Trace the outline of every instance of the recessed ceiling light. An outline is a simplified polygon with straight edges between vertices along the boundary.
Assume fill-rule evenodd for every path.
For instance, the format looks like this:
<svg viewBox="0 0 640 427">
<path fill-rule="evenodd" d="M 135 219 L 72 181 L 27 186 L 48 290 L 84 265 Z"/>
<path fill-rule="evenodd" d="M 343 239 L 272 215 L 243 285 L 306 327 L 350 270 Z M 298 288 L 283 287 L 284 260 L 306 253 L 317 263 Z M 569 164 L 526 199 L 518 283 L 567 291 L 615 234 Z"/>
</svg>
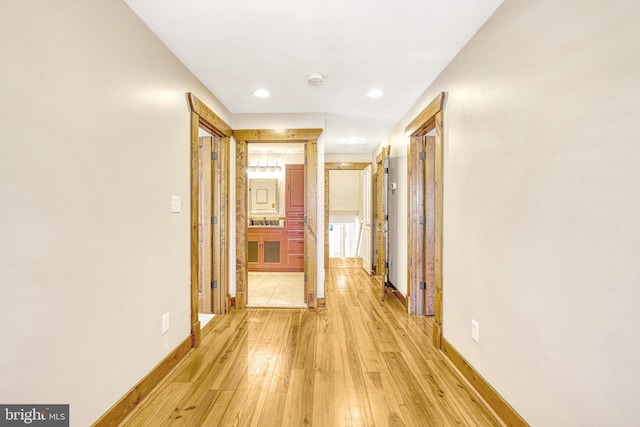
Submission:
<svg viewBox="0 0 640 427">
<path fill-rule="evenodd" d="M 367 96 L 373 98 L 375 98 L 380 97 L 384 95 L 384 91 L 375 88 L 370 90 L 369 91 L 366 95 Z"/>
<path fill-rule="evenodd" d="M 253 92 L 253 95 L 260 98 L 265 98 L 270 97 L 270 92 L 264 89 L 258 89 Z"/>
</svg>

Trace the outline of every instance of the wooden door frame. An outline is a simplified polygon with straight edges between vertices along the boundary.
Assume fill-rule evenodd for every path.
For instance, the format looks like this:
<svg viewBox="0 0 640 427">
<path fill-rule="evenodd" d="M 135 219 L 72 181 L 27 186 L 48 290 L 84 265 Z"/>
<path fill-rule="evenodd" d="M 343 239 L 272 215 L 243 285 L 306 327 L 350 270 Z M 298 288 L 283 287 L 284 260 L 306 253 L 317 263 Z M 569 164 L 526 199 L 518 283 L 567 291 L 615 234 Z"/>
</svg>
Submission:
<svg viewBox="0 0 640 427">
<path fill-rule="evenodd" d="M 443 313 L 443 307 L 442 303 L 443 293 L 442 260 L 443 228 L 443 107 L 445 99 L 445 93 L 441 92 L 425 109 L 421 111 L 405 129 L 405 135 L 410 136 L 412 145 L 415 137 L 423 136 L 435 129 L 435 160 L 434 164 L 435 186 L 435 206 L 433 210 L 435 216 L 433 220 L 435 224 L 435 306 L 433 333 L 434 344 L 437 348 L 442 349 Z M 416 162 L 412 162 L 409 155 L 412 151 L 410 145 L 408 157 L 408 211 L 412 214 L 411 198 L 412 184 L 416 184 L 415 171 L 412 175 L 412 168 L 415 168 Z M 420 225 L 411 217 L 408 226 L 408 259 L 412 259 L 412 242 L 419 234 L 416 228 Z M 408 288 L 409 312 L 415 312 L 415 305 L 413 295 L 417 295 L 417 288 L 418 284 L 413 281 Z M 407 276 L 411 279 L 411 270 Z M 412 267 L 408 265 L 410 271 Z"/>
<path fill-rule="evenodd" d="M 376 222 L 379 222 L 381 216 L 379 210 L 382 203 L 381 199 L 382 197 L 382 193 L 385 189 L 382 188 L 382 183 L 380 180 L 380 173 L 384 168 L 384 159 L 390 157 L 390 146 L 382 147 L 381 152 L 376 157 L 376 176 L 374 184 L 376 189 L 376 210 L 375 208 L 376 216 Z M 378 232 L 379 227 L 379 223 L 375 225 L 376 227 L 376 276 L 383 276 L 383 293 L 382 297 L 384 301 L 384 290 L 388 284 L 384 282 L 384 276 L 386 275 L 386 271 L 385 263 L 388 255 L 386 252 L 386 241 L 382 251 L 381 251 Z M 388 241 L 388 234 L 384 239 Z M 388 198 L 387 200 L 387 206 L 388 204 Z"/>
<path fill-rule="evenodd" d="M 409 191 L 407 199 L 409 218 L 407 225 L 408 229 L 408 286 L 410 298 L 407 308 L 409 314 L 433 316 L 435 312 L 435 253 L 435 202 L 435 136 L 428 136 L 425 132 L 431 132 L 433 128 L 411 136 L 408 149 L 408 187 Z"/>
<path fill-rule="evenodd" d="M 217 281 L 217 292 L 224 297 L 228 294 L 228 276 L 227 272 L 228 246 L 226 242 L 229 199 L 228 165 L 230 138 L 232 134 L 231 127 L 226 123 L 192 93 L 186 93 L 191 113 L 191 193 L 190 197 L 191 215 L 191 322 L 192 347 L 197 347 L 201 341 L 201 327 L 198 317 L 198 276 L 200 261 L 200 254 L 198 244 L 199 197 L 200 191 L 199 168 L 200 159 L 199 140 L 199 128 L 202 127 L 211 133 L 222 137 L 215 174 L 218 178 L 217 185 L 212 186 L 212 196 L 214 200 L 212 207 L 212 215 L 217 216 L 216 227 L 212 228 L 213 241 L 212 246 L 212 252 L 215 259 L 214 264 L 220 267 L 212 271 L 212 279 Z M 228 309 L 227 298 L 221 297 L 219 306 L 213 308 L 216 314 L 226 313 Z M 212 181 L 214 175 L 212 169 Z"/>
<path fill-rule="evenodd" d="M 236 141 L 236 294 L 236 308 L 245 308 L 247 301 L 248 270 L 247 266 L 248 252 L 247 238 L 248 218 L 248 179 L 247 175 L 248 161 L 248 143 L 301 143 L 305 145 L 305 217 L 304 248 L 305 302 L 309 308 L 317 308 L 318 303 L 317 298 L 317 141 L 323 130 L 319 129 L 291 129 L 281 130 L 253 129 L 251 130 L 234 130 L 232 133 Z"/>
<path fill-rule="evenodd" d="M 212 290 L 210 286 L 203 286 L 204 283 L 212 280 L 211 274 L 213 268 L 213 233 L 211 221 L 204 219 L 212 217 L 213 207 L 213 192 L 215 177 L 212 169 L 213 163 L 211 159 L 214 146 L 220 143 L 216 141 L 220 138 L 216 135 L 213 135 L 204 137 L 199 135 L 199 183 L 204 185 L 199 185 L 199 201 L 198 205 L 199 213 L 199 257 L 198 298 L 198 311 L 202 313 L 212 313 L 214 308 Z M 203 273 L 208 270 L 208 277 Z M 210 140 L 205 144 L 203 144 L 204 140 Z M 208 238 L 205 243 L 205 236 Z M 200 130 L 204 130 L 201 125 Z M 208 182 L 203 181 L 208 178 Z M 209 262 L 205 261 L 209 258 Z"/>
<path fill-rule="evenodd" d="M 371 162 L 324 162 L 324 202 L 325 206 L 324 213 L 324 264 L 326 269 L 329 265 L 329 206 L 330 194 L 329 196 L 330 189 L 329 185 L 330 173 L 331 170 L 364 170 L 367 166 L 371 166 Z"/>
</svg>

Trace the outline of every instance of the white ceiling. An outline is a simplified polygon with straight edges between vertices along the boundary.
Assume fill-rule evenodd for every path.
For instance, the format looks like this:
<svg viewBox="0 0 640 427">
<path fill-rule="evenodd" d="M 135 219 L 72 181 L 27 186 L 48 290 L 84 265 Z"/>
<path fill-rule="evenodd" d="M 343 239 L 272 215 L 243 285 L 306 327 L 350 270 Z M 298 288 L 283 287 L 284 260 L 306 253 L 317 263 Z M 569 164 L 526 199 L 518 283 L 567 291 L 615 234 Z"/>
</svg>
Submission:
<svg viewBox="0 0 640 427">
<path fill-rule="evenodd" d="M 371 152 L 375 147 L 502 2 L 498 0 L 322 0 L 124 0 L 134 11 L 169 48 L 211 91 L 233 114 L 258 113 L 324 113 L 325 152 Z M 325 84 L 315 87 L 306 83 L 309 73 L 320 73 L 325 76 Z M 365 145 L 337 145 L 339 141 L 357 137 L 368 140 Z M 385 96 L 374 99 L 364 96 L 372 87 L 384 90 Z M 259 88 L 269 89 L 272 97 L 264 99 L 253 96 L 253 91 Z"/>
</svg>

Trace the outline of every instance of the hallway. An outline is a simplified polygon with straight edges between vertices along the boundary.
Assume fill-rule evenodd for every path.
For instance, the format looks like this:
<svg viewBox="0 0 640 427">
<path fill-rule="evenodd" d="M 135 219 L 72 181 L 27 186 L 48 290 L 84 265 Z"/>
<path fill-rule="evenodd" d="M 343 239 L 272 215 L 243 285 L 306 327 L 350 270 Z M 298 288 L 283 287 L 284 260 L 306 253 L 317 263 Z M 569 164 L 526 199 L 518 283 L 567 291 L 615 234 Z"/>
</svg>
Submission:
<svg viewBox="0 0 640 427">
<path fill-rule="evenodd" d="M 225 316 L 216 316 L 214 328 L 203 340 L 202 345 L 188 356 L 122 425 L 129 426 L 202 426 L 245 425 L 276 426 L 433 426 L 462 425 L 483 426 L 500 425 L 477 400 L 431 344 L 431 320 L 425 317 L 407 317 L 397 299 L 389 297 L 386 304 L 379 303 L 380 284 L 351 263 L 333 258 L 327 276 L 327 310 L 270 309 L 236 310 Z"/>
</svg>

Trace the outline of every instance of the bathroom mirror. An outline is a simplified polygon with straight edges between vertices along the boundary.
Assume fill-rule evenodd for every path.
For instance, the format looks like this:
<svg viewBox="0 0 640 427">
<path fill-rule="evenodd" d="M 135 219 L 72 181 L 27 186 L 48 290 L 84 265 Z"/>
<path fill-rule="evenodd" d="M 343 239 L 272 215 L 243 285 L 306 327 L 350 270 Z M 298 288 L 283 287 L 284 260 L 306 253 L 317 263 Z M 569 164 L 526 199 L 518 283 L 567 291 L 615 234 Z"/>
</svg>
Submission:
<svg viewBox="0 0 640 427">
<path fill-rule="evenodd" d="M 257 179 L 249 179 L 249 190 L 250 212 L 252 214 L 278 214 L 279 210 L 278 202 L 277 179 Z"/>
</svg>

